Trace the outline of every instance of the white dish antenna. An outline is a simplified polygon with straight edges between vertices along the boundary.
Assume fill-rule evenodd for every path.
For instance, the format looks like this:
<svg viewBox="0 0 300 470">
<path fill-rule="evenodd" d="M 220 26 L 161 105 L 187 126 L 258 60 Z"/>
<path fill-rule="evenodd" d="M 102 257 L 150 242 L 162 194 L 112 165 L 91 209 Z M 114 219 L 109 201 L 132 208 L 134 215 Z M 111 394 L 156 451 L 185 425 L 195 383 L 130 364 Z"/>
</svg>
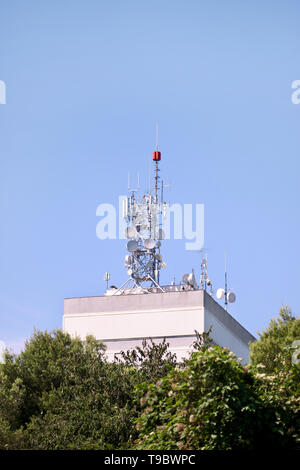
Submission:
<svg viewBox="0 0 300 470">
<path fill-rule="evenodd" d="M 223 298 L 225 294 L 225 290 L 223 288 L 219 288 L 218 290 L 217 288 L 216 296 L 218 299 L 222 299 Z"/>
<path fill-rule="evenodd" d="M 125 258 L 125 266 L 127 267 L 131 265 L 132 263 L 132 259 L 131 255 L 126 255 Z"/>
<path fill-rule="evenodd" d="M 196 282 L 194 274 L 194 272 L 193 272 L 189 274 L 188 277 L 188 284 L 191 284 L 189 285 L 194 286 Z"/>
<path fill-rule="evenodd" d="M 130 240 L 127 244 L 127 250 L 131 252 L 133 252 L 137 251 L 138 247 L 138 242 L 135 240 Z"/>
<path fill-rule="evenodd" d="M 236 300 L 236 296 L 234 292 L 231 292 L 227 293 L 227 301 L 230 303 L 234 303 Z"/>
<path fill-rule="evenodd" d="M 125 234 L 127 238 L 135 238 L 137 236 L 137 232 L 135 227 L 131 226 L 126 228 Z"/>
<path fill-rule="evenodd" d="M 153 249 L 155 246 L 155 240 L 150 238 L 144 241 L 144 247 L 149 250 Z"/>
<path fill-rule="evenodd" d="M 190 273 L 187 273 L 183 275 L 182 280 L 185 283 L 193 287 L 195 287 L 196 283 L 195 276 L 194 277 L 194 272 Z"/>
</svg>

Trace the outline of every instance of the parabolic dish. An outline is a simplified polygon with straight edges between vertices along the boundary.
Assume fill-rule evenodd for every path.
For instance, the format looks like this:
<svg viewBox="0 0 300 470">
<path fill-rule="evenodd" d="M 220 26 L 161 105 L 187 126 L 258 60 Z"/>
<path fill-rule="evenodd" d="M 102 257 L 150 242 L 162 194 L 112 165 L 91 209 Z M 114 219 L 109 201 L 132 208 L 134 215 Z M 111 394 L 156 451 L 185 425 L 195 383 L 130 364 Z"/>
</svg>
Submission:
<svg viewBox="0 0 300 470">
<path fill-rule="evenodd" d="M 126 255 L 125 258 L 125 266 L 127 266 L 131 265 L 132 261 L 131 255 Z"/>
<path fill-rule="evenodd" d="M 218 290 L 217 288 L 216 296 L 218 299 L 222 299 L 223 298 L 225 294 L 225 290 L 223 288 L 219 288 Z"/>
<path fill-rule="evenodd" d="M 132 226 L 131 227 L 127 227 L 125 233 L 127 238 L 135 238 L 135 237 L 137 234 L 136 228 Z"/>
<path fill-rule="evenodd" d="M 235 302 L 236 298 L 236 296 L 233 292 L 229 292 L 228 294 L 227 292 L 227 299 L 229 303 L 231 303 Z"/>
<path fill-rule="evenodd" d="M 133 252 L 137 251 L 138 247 L 138 242 L 135 240 L 130 240 L 127 244 L 127 250 L 131 252 Z"/>
<path fill-rule="evenodd" d="M 150 238 L 144 241 L 144 247 L 149 250 L 153 249 L 155 246 L 155 240 Z"/>
<path fill-rule="evenodd" d="M 194 286 L 195 282 L 195 278 L 194 273 L 190 273 L 189 275 L 188 273 L 188 277 L 187 281 L 190 285 Z"/>
</svg>

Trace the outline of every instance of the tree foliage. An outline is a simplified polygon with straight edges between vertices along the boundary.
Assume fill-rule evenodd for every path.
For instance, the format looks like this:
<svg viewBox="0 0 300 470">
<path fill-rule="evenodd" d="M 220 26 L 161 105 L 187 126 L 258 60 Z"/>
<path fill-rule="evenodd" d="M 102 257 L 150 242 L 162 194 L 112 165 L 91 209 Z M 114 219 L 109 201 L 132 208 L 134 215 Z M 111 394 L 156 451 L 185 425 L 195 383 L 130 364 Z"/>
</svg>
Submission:
<svg viewBox="0 0 300 470">
<path fill-rule="evenodd" d="M 137 388 L 141 412 L 137 422 L 139 437 L 136 443 L 136 449 L 195 449 L 210 450 L 255 449 L 270 447 L 295 447 L 295 441 L 292 428 L 285 435 L 286 427 L 282 418 L 286 412 L 278 401 L 273 403 L 267 396 L 266 390 L 262 391 L 261 379 L 239 363 L 234 354 L 225 348 L 213 346 L 192 354 L 184 369 L 175 369 L 154 384 L 141 384 Z"/>
<path fill-rule="evenodd" d="M 142 347 L 133 352 L 123 353 L 122 358 L 112 363 L 107 361 L 103 345 L 90 336 L 83 342 L 78 337 L 74 339 L 60 330 L 50 332 L 36 331 L 31 339 L 26 343 L 25 350 L 18 355 L 6 354 L 5 362 L 0 367 L 0 448 L 20 447 L 31 449 L 89 449 L 126 448 L 137 433 L 134 424 L 137 409 L 135 401 L 134 386 L 143 381 L 150 382 L 165 374 L 175 363 L 175 358 L 168 350 L 168 345 L 165 341 L 160 345 L 144 342 Z"/>
<path fill-rule="evenodd" d="M 143 340 L 142 343 L 142 347 L 137 346 L 136 348 L 126 351 L 122 351 L 117 355 L 115 355 L 115 362 L 126 364 L 128 367 L 132 367 L 139 370 L 139 375 L 140 379 L 150 382 L 155 378 L 162 377 L 167 374 L 169 370 L 176 366 L 177 362 L 176 354 L 170 352 L 165 338 L 156 344 L 150 337 L 149 341 Z"/>
<path fill-rule="evenodd" d="M 250 344 L 250 367 L 252 372 L 260 382 L 260 392 L 265 401 L 271 404 L 277 408 L 276 423 L 281 429 L 283 435 L 290 435 L 300 448 L 300 331 L 300 319 L 293 316 L 290 308 L 287 306 L 281 308 L 278 317 L 271 320 L 269 325 L 260 335 L 259 340 L 254 343 Z"/>
<path fill-rule="evenodd" d="M 168 342 L 144 341 L 141 347 L 120 353 L 112 363 L 107 360 L 104 346 L 91 336 L 82 341 L 59 330 L 48 332 L 35 331 L 22 352 L 18 355 L 6 353 L 5 360 L 0 366 L 0 449 L 240 449 L 252 449 L 272 446 L 290 448 L 297 446 L 299 423 L 299 365 L 294 363 L 292 359 L 294 352 L 289 346 L 292 340 L 297 339 L 298 331 L 297 320 L 287 312 L 281 312 L 280 319 L 272 323 L 266 332 L 251 349 L 251 365 L 243 366 L 230 351 L 213 344 L 208 333 L 201 334 L 195 333 L 194 351 L 188 359 L 178 364 L 175 355 L 170 352 Z"/>
<path fill-rule="evenodd" d="M 289 307 L 285 306 L 280 309 L 278 317 L 271 320 L 267 328 L 263 332 L 259 334 L 259 340 L 250 344 L 250 361 L 252 365 L 263 364 L 265 368 L 265 373 L 272 373 L 281 369 L 285 366 L 283 359 L 289 352 L 293 353 L 292 348 L 293 342 L 296 340 L 300 340 L 300 319 L 293 316 Z"/>
</svg>

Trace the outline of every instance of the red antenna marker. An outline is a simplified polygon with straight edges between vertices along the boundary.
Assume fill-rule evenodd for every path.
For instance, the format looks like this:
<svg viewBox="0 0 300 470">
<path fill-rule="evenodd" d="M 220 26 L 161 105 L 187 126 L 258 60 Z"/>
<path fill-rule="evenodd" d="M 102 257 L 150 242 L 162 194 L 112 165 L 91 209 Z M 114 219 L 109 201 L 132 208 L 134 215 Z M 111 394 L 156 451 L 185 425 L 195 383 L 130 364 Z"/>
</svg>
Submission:
<svg viewBox="0 0 300 470">
<path fill-rule="evenodd" d="M 156 162 L 161 160 L 161 152 L 158 151 L 158 122 L 156 122 L 156 151 L 153 152 L 153 161 L 157 161 Z"/>
</svg>

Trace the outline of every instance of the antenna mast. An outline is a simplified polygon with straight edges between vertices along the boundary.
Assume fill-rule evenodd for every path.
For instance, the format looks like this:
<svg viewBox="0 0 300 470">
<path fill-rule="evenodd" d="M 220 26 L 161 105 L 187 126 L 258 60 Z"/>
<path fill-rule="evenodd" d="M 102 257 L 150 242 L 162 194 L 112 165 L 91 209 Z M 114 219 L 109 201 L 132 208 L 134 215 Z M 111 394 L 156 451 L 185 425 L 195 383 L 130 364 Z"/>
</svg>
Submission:
<svg viewBox="0 0 300 470">
<path fill-rule="evenodd" d="M 162 221 L 162 208 L 166 204 L 162 201 L 163 191 L 161 187 L 161 199 L 159 196 L 160 190 L 159 179 L 159 163 L 161 159 L 161 153 L 158 149 L 158 124 L 156 121 L 156 139 L 155 150 L 152 155 L 152 159 L 155 165 L 154 170 L 154 195 L 150 188 L 142 197 L 134 194 L 137 191 L 129 188 L 129 194 L 125 203 L 123 215 L 127 223 L 126 235 L 129 240 L 127 243 L 127 249 L 129 253 L 125 258 L 125 266 L 128 271 L 129 278 L 113 295 L 120 293 L 130 293 L 123 288 L 131 281 L 133 284 L 133 288 L 142 288 L 147 281 L 151 283 L 149 287 L 155 287 L 164 292 L 159 283 L 159 278 L 160 270 L 166 266 L 162 259 L 160 252 L 161 240 L 163 238 Z"/>
<path fill-rule="evenodd" d="M 206 291 L 209 286 L 210 288 L 210 292 L 212 295 L 212 283 L 210 279 L 208 278 L 207 269 L 207 254 L 204 258 L 204 256 L 201 256 L 201 269 L 200 284 L 200 288 Z"/>
<path fill-rule="evenodd" d="M 158 123 L 156 120 L 156 150 L 157 151 L 153 152 L 153 161 L 155 161 L 155 204 L 157 204 L 158 200 L 159 180 L 159 176 L 158 174 L 159 170 L 158 163 L 161 159 L 161 154 L 158 150 Z"/>
<path fill-rule="evenodd" d="M 108 291 L 108 283 L 110 279 L 110 273 L 108 272 L 106 272 L 104 276 L 104 280 L 106 283 L 106 288 Z"/>
<path fill-rule="evenodd" d="M 225 276 L 225 311 L 227 311 L 228 299 L 228 295 L 227 297 L 228 292 L 227 283 L 227 258 L 226 253 L 225 251 L 224 260 Z"/>
<path fill-rule="evenodd" d="M 227 257 L 225 252 L 224 262 L 225 272 L 225 284 L 224 289 L 220 287 L 217 291 L 216 295 L 218 299 L 220 299 L 224 298 L 225 307 L 225 311 L 227 311 L 227 309 L 228 303 L 232 303 L 236 301 L 236 296 L 232 289 L 228 289 L 227 278 Z"/>
</svg>

